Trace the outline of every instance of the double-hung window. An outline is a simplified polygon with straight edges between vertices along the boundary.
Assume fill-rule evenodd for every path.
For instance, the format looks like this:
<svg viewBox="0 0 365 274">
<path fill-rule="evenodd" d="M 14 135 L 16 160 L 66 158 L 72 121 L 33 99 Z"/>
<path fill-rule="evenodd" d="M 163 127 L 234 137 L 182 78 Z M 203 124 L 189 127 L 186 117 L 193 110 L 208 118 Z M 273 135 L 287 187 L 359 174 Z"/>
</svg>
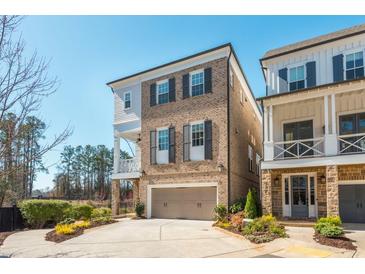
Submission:
<svg viewBox="0 0 365 274">
<path fill-rule="evenodd" d="M 199 123 L 201 124 L 194 124 L 191 126 L 192 136 L 192 146 L 194 147 L 203 146 L 204 144 L 204 123 Z"/>
<path fill-rule="evenodd" d="M 259 175 L 260 173 L 260 158 L 259 154 L 256 153 L 256 175 Z"/>
<path fill-rule="evenodd" d="M 253 170 L 253 150 L 251 145 L 248 145 L 248 168 L 251 173 Z"/>
<path fill-rule="evenodd" d="M 168 129 L 158 130 L 158 149 L 159 151 L 163 151 L 168 150 L 169 146 L 169 142 Z"/>
<path fill-rule="evenodd" d="M 124 109 L 130 109 L 131 107 L 131 94 L 130 92 L 126 92 L 125 94 L 124 92 Z"/>
<path fill-rule="evenodd" d="M 293 91 L 305 88 L 305 76 L 304 65 L 303 65 L 295 67 L 289 69 L 289 90 L 292 91 Z"/>
<path fill-rule="evenodd" d="M 196 96 L 204 94 L 204 71 L 198 71 L 200 72 L 195 72 L 191 73 L 191 97 Z"/>
<path fill-rule="evenodd" d="M 166 81 L 165 81 L 158 83 L 157 84 L 157 103 L 160 104 L 164 104 L 169 102 L 169 83 L 167 79 Z"/>
<path fill-rule="evenodd" d="M 346 55 L 346 80 L 348 80 L 360 78 L 364 76 L 364 69 L 363 52 L 361 51 L 359 52 L 358 52 Z"/>
</svg>

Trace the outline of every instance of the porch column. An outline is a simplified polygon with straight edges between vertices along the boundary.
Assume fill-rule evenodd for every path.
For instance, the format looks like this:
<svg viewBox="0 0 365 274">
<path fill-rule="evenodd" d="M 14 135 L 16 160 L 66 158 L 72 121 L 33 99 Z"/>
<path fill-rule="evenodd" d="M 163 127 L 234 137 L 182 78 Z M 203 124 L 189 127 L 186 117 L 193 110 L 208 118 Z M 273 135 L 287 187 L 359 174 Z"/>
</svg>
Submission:
<svg viewBox="0 0 365 274">
<path fill-rule="evenodd" d="M 113 180 L 112 181 L 112 187 L 111 191 L 112 197 L 112 204 L 111 202 L 112 210 L 112 215 L 119 215 L 120 201 L 120 181 L 119 179 L 115 179 Z"/>
<path fill-rule="evenodd" d="M 339 200 L 338 179 L 338 173 L 337 166 L 335 165 L 329 165 L 331 166 L 326 166 L 326 181 L 327 203 L 327 216 L 338 216 L 339 214 Z"/>
<path fill-rule="evenodd" d="M 271 170 L 262 170 L 262 186 L 261 184 L 262 190 L 262 206 L 263 214 L 272 214 L 272 179 Z"/>
<path fill-rule="evenodd" d="M 120 138 L 118 136 L 114 136 L 114 160 L 113 169 L 113 173 L 119 173 L 119 169 L 120 153 Z"/>
<path fill-rule="evenodd" d="M 273 160 L 274 156 L 273 135 L 273 108 L 271 104 L 270 106 L 266 106 L 264 110 L 264 159 L 265 161 L 269 161 Z"/>
<path fill-rule="evenodd" d="M 329 112 L 329 107 L 328 103 L 329 95 L 324 96 L 324 115 L 325 127 L 324 144 L 325 154 L 326 156 L 335 155 L 337 154 L 337 140 L 336 129 L 335 100 L 335 96 L 333 93 L 331 96 L 331 116 Z M 331 132 L 330 134 L 329 127 L 329 119 L 331 119 Z"/>
</svg>

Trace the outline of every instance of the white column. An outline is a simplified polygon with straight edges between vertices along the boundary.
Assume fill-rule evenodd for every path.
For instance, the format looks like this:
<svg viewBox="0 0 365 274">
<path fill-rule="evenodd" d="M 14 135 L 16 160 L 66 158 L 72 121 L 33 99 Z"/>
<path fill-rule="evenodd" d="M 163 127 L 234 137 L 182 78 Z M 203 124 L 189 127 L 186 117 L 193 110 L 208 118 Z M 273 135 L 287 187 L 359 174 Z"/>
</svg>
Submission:
<svg viewBox="0 0 365 274">
<path fill-rule="evenodd" d="M 270 135 L 269 139 L 271 139 L 268 141 L 273 142 L 273 107 L 271 104 L 269 107 L 269 137 Z"/>
<path fill-rule="evenodd" d="M 336 111 L 336 107 L 335 94 L 332 94 L 331 97 L 331 105 L 332 127 L 332 134 L 336 135 L 337 133 L 337 128 Z"/>
<path fill-rule="evenodd" d="M 268 107 L 264 107 L 264 143 L 268 142 L 268 121 L 269 123 L 268 118 Z"/>
<path fill-rule="evenodd" d="M 325 135 L 328 135 L 329 134 L 328 117 L 328 95 L 327 95 L 325 96 L 324 97 L 324 115 L 325 131 Z"/>
<path fill-rule="evenodd" d="M 120 138 L 116 136 L 114 136 L 114 160 L 113 173 L 118 173 L 120 157 Z"/>
</svg>

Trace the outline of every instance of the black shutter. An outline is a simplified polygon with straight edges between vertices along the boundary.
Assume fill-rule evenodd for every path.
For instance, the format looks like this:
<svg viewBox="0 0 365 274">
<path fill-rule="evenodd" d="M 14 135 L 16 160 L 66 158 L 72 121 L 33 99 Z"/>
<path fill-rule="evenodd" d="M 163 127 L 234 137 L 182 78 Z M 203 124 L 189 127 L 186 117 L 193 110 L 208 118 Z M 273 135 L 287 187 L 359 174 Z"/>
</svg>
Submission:
<svg viewBox="0 0 365 274">
<path fill-rule="evenodd" d="M 189 161 L 190 159 L 190 146 L 191 142 L 190 133 L 190 125 L 184 125 L 183 128 L 183 161 Z"/>
<path fill-rule="evenodd" d="M 288 83 L 287 79 L 288 75 L 288 69 L 286 68 L 284 68 L 279 70 L 279 93 L 286 92 L 288 91 Z"/>
<path fill-rule="evenodd" d="M 169 163 L 175 163 L 175 127 L 170 127 L 169 130 Z"/>
<path fill-rule="evenodd" d="M 313 61 L 306 63 L 307 79 L 307 88 L 316 86 L 316 62 L 314 61 Z"/>
<path fill-rule="evenodd" d="M 332 61 L 333 59 L 333 78 L 334 82 L 339 82 L 344 80 L 344 73 L 343 68 L 344 70 L 343 63 L 343 54 L 341 54 L 339 55 L 333 56 Z"/>
<path fill-rule="evenodd" d="M 170 80 L 169 78 L 169 102 L 174 102 L 176 100 L 175 89 L 175 78 L 171 78 Z"/>
<path fill-rule="evenodd" d="M 205 86 L 204 91 L 206 93 L 211 93 L 212 91 L 212 68 L 206 68 L 204 71 L 204 88 Z"/>
<path fill-rule="evenodd" d="M 183 99 L 188 98 L 189 96 L 190 91 L 189 90 L 189 81 L 190 79 L 189 74 L 185 74 L 184 76 L 183 74 Z"/>
<path fill-rule="evenodd" d="M 152 83 L 154 84 L 151 84 L 150 89 L 150 106 L 152 106 L 156 105 L 156 83 Z"/>
<path fill-rule="evenodd" d="M 150 164 L 152 165 L 156 164 L 156 152 L 157 148 L 156 143 L 156 130 L 151 130 L 150 133 Z"/>
<path fill-rule="evenodd" d="M 204 132 L 205 150 L 205 160 L 212 160 L 212 121 L 210 120 L 208 120 L 204 122 Z"/>
</svg>

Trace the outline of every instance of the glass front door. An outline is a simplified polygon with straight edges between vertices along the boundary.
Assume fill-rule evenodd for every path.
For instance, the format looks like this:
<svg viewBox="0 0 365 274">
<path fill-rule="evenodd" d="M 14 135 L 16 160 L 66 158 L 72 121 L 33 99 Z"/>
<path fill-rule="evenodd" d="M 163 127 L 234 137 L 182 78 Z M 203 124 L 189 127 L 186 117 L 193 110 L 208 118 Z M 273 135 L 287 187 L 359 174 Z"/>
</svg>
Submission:
<svg viewBox="0 0 365 274">
<path fill-rule="evenodd" d="M 306 176 L 290 176 L 291 180 L 292 200 L 292 217 L 296 217 L 301 218 L 308 217 L 308 176 L 304 175 Z"/>
</svg>

